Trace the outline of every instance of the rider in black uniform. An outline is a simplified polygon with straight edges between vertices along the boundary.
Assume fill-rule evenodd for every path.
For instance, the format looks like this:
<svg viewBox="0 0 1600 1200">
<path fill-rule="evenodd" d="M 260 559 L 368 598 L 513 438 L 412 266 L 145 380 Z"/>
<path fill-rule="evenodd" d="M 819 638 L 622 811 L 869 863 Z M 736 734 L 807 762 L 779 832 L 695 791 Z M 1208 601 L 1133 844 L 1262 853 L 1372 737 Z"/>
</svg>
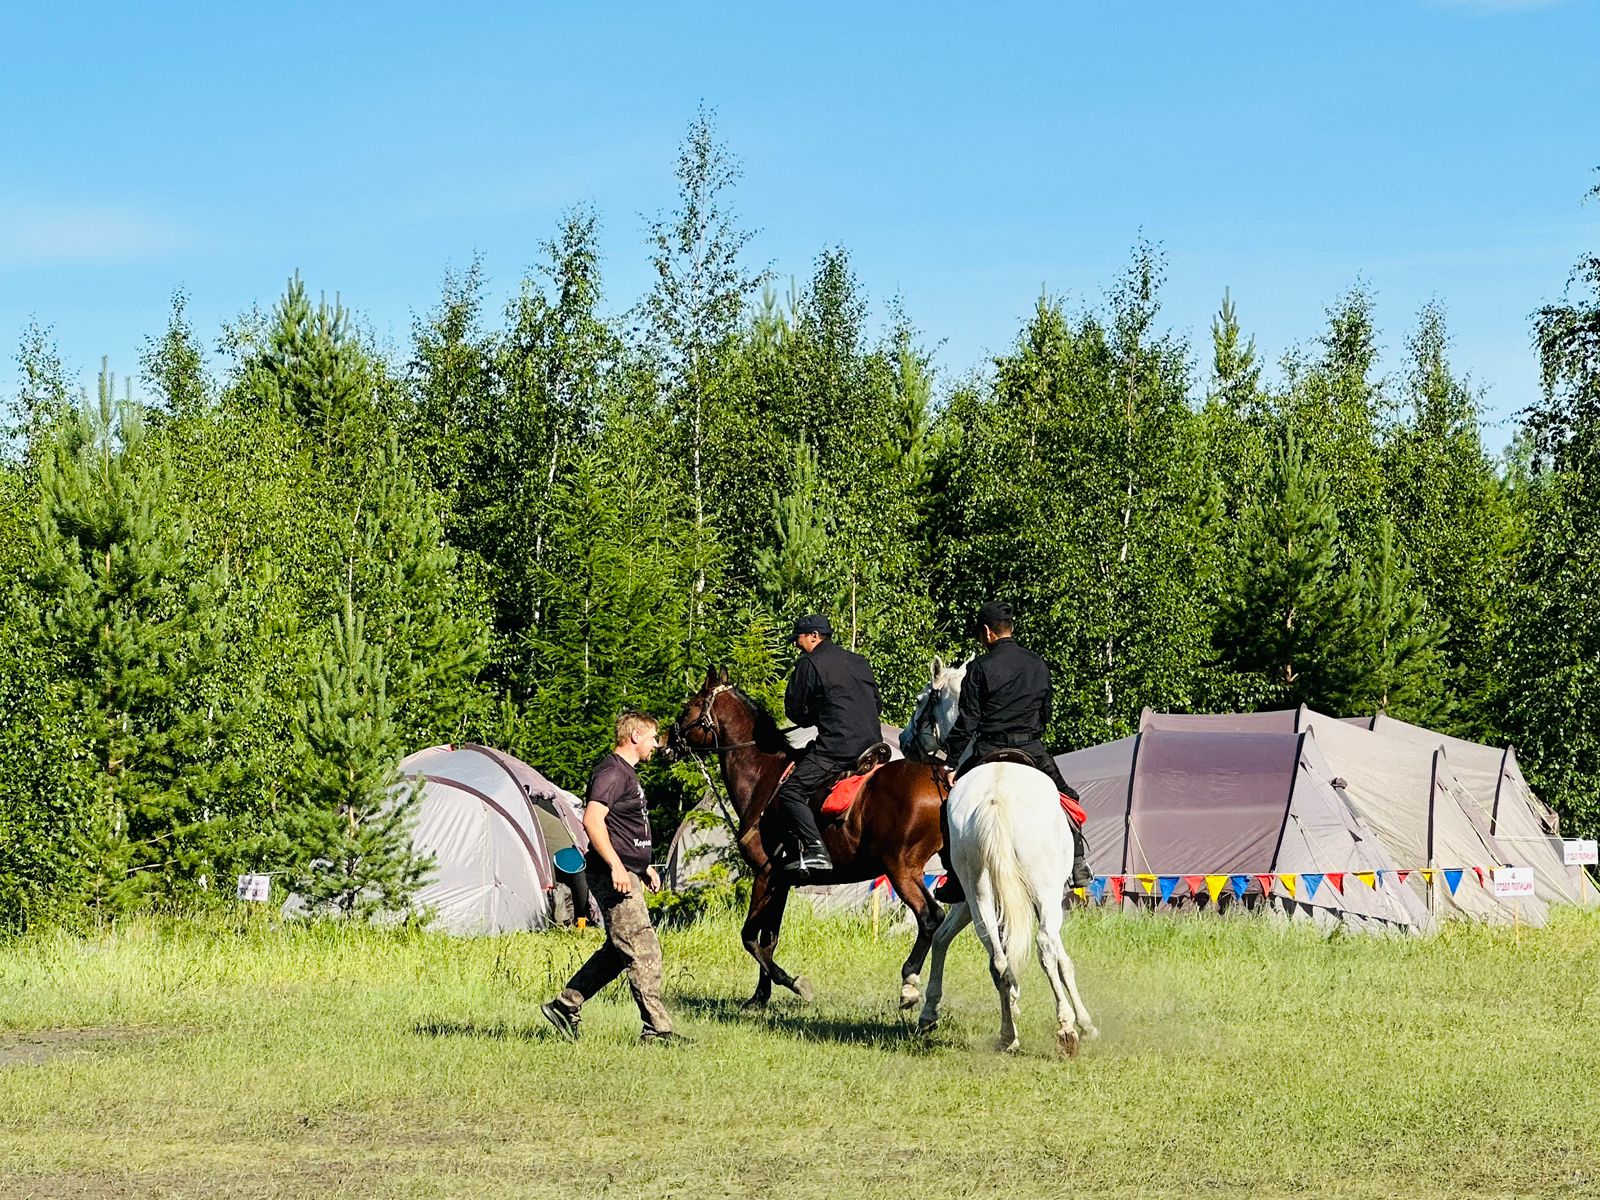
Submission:
<svg viewBox="0 0 1600 1200">
<path fill-rule="evenodd" d="M 785 715 L 796 725 L 817 727 L 817 737 L 803 752 L 775 796 L 799 845 L 799 852 L 785 864 L 784 871 L 790 882 L 802 883 L 814 875 L 829 872 L 834 868 L 820 835 L 811 803 L 813 795 L 825 782 L 850 768 L 864 751 L 882 739 L 879 693 L 872 667 L 864 657 L 831 642 L 832 626 L 826 617 L 815 615 L 796 620 L 792 636 L 802 651 L 785 692 Z"/>
<path fill-rule="evenodd" d="M 987 651 L 969 665 L 961 688 L 958 718 L 946 742 L 946 763 L 956 767 L 957 780 L 991 753 L 1005 749 L 1023 752 L 1054 784 L 1058 791 L 1077 801 L 1080 795 L 1064 780 L 1041 738 L 1051 709 L 1052 686 L 1049 668 L 1041 658 L 1018 644 L 1012 637 L 1014 618 L 1009 605 L 992 600 L 981 607 L 976 621 Z M 1093 879 L 1086 862 L 1086 845 L 1081 827 L 1072 821 L 1075 849 L 1072 886 L 1085 886 Z M 962 899 L 961 884 L 948 871 L 946 883 L 939 890 L 939 900 Z"/>
</svg>

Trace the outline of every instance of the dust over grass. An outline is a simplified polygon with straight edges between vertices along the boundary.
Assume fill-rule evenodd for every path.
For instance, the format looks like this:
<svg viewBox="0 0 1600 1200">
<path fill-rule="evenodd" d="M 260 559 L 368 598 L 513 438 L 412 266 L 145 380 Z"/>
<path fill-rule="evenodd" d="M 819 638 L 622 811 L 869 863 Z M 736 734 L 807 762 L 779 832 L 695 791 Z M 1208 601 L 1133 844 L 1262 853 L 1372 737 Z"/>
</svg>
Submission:
<svg viewBox="0 0 1600 1200">
<path fill-rule="evenodd" d="M 633 1005 L 620 983 L 586 1009 L 583 1040 L 573 1047 L 546 1031 L 536 1009 L 599 940 L 593 930 L 464 940 L 400 931 L 281 926 L 258 915 L 233 923 L 134 923 L 88 938 L 46 934 L 0 946 L 0 1196 L 825 1196 L 1180 1196 L 1600 1195 L 1600 1104 L 1586 1085 L 1600 1064 L 1600 914 L 1565 914 L 1546 930 L 1451 929 L 1429 940 L 1334 937 L 1265 921 L 1076 915 L 1066 940 L 1102 1038 L 1069 1063 L 1054 1056 L 1050 992 L 1036 965 L 1023 977 L 1023 1055 L 993 1055 L 997 1004 L 971 934 L 955 945 L 940 1033 L 922 1040 L 895 1002 L 909 934 L 796 914 L 786 931 L 779 959 L 817 985 L 811 1006 L 782 994 L 764 1014 L 739 1010 L 755 976 L 729 916 L 665 933 L 669 1000 L 694 1048 L 639 1047 Z"/>
</svg>

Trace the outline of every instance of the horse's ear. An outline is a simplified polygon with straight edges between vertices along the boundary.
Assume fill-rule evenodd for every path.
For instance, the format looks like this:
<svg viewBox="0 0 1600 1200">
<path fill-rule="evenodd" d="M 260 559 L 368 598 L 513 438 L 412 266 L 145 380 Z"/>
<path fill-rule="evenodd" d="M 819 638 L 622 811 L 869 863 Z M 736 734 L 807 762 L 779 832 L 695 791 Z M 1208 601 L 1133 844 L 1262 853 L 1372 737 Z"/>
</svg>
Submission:
<svg viewBox="0 0 1600 1200">
<path fill-rule="evenodd" d="M 708 664 L 704 686 L 706 690 L 709 690 L 717 685 L 718 679 L 717 667 Z"/>
<path fill-rule="evenodd" d="M 930 671 L 930 682 L 937 682 L 946 669 L 945 665 L 941 657 L 936 655 L 932 660 Z"/>
<path fill-rule="evenodd" d="M 722 668 L 718 674 L 718 682 L 722 685 L 727 685 L 731 683 L 731 677 L 729 672 L 726 668 Z"/>
</svg>

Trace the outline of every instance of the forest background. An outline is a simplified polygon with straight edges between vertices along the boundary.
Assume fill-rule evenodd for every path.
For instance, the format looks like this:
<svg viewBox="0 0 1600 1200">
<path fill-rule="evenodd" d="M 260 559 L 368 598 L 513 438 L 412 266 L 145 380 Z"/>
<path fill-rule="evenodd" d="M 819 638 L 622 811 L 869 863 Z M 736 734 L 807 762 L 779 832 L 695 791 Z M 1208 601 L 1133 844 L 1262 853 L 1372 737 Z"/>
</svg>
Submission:
<svg viewBox="0 0 1600 1200">
<path fill-rule="evenodd" d="M 1141 712 L 1313 707 L 1339 715 L 1385 712 L 1466 737 L 1515 745 L 1532 781 L 1574 834 L 1600 829 L 1600 255 L 1586 257 L 1530 321 L 1543 387 L 1503 456 L 1485 447 L 1478 392 L 1452 365 L 1444 310 L 1428 305 L 1404 334 L 1404 368 L 1380 376 L 1372 294 L 1358 287 L 1329 301 L 1326 324 L 1276 364 L 1265 364 L 1225 291 L 1206 346 L 1191 346 L 1162 325 L 1160 245 L 1141 240 L 1097 303 L 1076 309 L 1046 293 L 1006 353 L 964 374 L 939 376 L 911 318 L 892 299 L 875 324 L 844 247 L 822 249 L 808 278 L 784 284 L 752 262 L 736 202 L 737 164 L 704 111 L 693 120 L 677 160 L 678 203 L 650 225 L 651 290 L 620 305 L 605 298 L 595 211 L 571 211 L 504 312 L 486 310 L 480 263 L 448 276 L 403 355 L 386 354 L 344 306 L 295 276 L 269 310 L 251 308 L 216 337 L 227 368 L 216 373 L 177 293 L 166 329 L 149 337 L 135 380 L 103 368 L 96 396 L 74 395 L 47 327 L 27 329 L 17 358 L 22 384 L 0 418 L 0 924 L 215 903 L 236 872 L 270 870 L 336 911 L 395 906 L 427 867 L 406 852 L 406 808 L 386 800 L 400 756 L 440 741 L 483 741 L 512 751 L 575 791 L 626 706 L 670 718 L 710 663 L 775 708 L 793 654 L 785 639 L 793 616 L 819 610 L 877 667 L 888 721 L 902 722 L 935 654 L 964 655 L 977 603 L 1000 596 L 1017 609 L 1020 635 L 1056 672 L 1050 744 L 1064 750 L 1126 735 Z M 655 821 L 667 834 L 699 777 L 657 769 L 648 780 Z"/>
</svg>

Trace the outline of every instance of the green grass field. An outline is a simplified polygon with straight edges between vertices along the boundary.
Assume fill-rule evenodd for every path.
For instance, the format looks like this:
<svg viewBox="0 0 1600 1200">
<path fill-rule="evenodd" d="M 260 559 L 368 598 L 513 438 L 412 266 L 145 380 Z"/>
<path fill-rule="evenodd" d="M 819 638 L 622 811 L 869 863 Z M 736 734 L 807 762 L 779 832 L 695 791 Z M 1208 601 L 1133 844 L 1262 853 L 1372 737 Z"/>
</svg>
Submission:
<svg viewBox="0 0 1600 1200">
<path fill-rule="evenodd" d="M 1054 1056 L 1049 990 L 1035 963 L 1023 978 L 1023 1054 L 992 1054 L 998 1009 L 971 933 L 954 947 L 944 1027 L 927 1045 L 894 1006 L 908 934 L 796 915 L 780 958 L 818 986 L 812 1006 L 784 996 L 763 1016 L 737 1011 L 754 978 L 726 917 L 667 932 L 668 995 L 694 1048 L 638 1047 L 636 1015 L 620 984 L 587 1009 L 584 1041 L 575 1047 L 550 1037 L 535 1009 L 598 940 L 593 931 L 468 940 L 395 932 L 279 927 L 265 920 L 123 927 L 94 937 L 38 936 L 0 946 L 0 1196 L 61 1196 L 787 1196 L 1384 1196 L 1600 1195 L 1600 914 L 1568 914 L 1545 930 L 1450 929 L 1432 940 L 1334 938 L 1262 921 L 1083 915 L 1068 921 L 1066 941 L 1102 1037 L 1071 1062 Z"/>
</svg>

